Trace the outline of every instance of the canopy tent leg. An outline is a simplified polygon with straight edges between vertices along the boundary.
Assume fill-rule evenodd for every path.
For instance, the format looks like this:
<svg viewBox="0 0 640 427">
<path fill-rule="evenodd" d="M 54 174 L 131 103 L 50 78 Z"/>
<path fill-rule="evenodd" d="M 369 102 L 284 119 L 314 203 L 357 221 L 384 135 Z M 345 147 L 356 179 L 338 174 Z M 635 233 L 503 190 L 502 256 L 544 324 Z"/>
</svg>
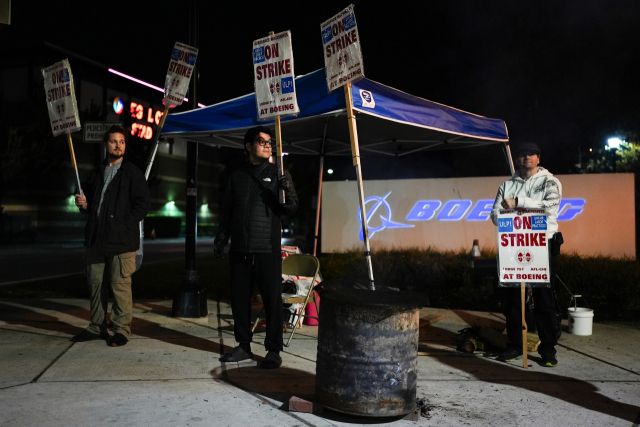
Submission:
<svg viewBox="0 0 640 427">
<path fill-rule="evenodd" d="M 511 176 L 515 174 L 515 170 L 513 161 L 509 144 L 508 142 L 504 142 L 503 148 L 507 162 L 511 172 Z"/>
<path fill-rule="evenodd" d="M 320 217 L 321 203 L 322 192 L 323 178 L 324 156 L 324 150 L 326 138 L 328 123 L 329 118 L 325 120 L 322 142 L 321 140 L 320 155 L 320 164 L 318 189 L 317 204 L 317 208 L 315 225 L 314 240 L 314 244 L 313 255 L 316 256 L 317 252 L 318 237 Z"/>
<path fill-rule="evenodd" d="M 348 121 L 351 144 L 353 164 L 355 166 L 357 178 L 362 227 L 365 252 L 364 253 L 366 259 L 371 290 L 375 290 L 374 280 L 372 268 L 371 253 L 368 231 L 367 218 L 364 197 L 358 141 L 357 132 L 357 128 L 352 103 L 352 92 L 351 83 L 347 83 L 344 87 Z"/>
</svg>

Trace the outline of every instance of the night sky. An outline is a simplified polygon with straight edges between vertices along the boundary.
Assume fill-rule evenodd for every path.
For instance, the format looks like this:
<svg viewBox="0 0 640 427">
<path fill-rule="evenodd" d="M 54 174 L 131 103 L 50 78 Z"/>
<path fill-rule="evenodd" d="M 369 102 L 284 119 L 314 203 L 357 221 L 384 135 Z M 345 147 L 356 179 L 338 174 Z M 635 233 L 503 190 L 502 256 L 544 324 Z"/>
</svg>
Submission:
<svg viewBox="0 0 640 427">
<path fill-rule="evenodd" d="M 366 77 L 424 98 L 478 114 L 505 120 L 513 145 L 525 140 L 538 142 L 543 151 L 542 163 L 556 173 L 569 173 L 578 161 L 578 151 L 605 145 L 606 138 L 619 133 L 640 133 L 640 81 L 638 74 L 640 2 L 608 0 L 558 1 L 506 1 L 371 2 L 354 3 L 364 58 Z M 1 30 L 2 43 L 45 40 L 162 87 L 174 41 L 189 43 L 189 2 L 74 1 L 53 2 L 14 0 L 12 6 L 12 25 Z M 251 42 L 273 31 L 291 30 L 297 76 L 324 67 L 319 24 L 347 6 L 349 2 L 218 2 L 199 0 L 199 102 L 210 104 L 253 92 Z M 377 177 L 372 166 L 388 160 L 375 159 L 364 165 L 364 176 L 388 178 L 430 176 L 424 171 L 439 164 L 443 175 L 482 175 L 508 172 L 501 154 L 494 148 L 444 154 L 425 153 L 400 171 Z M 501 164 L 501 169 L 483 167 L 487 154 Z M 444 155 L 445 163 L 432 160 Z"/>
</svg>

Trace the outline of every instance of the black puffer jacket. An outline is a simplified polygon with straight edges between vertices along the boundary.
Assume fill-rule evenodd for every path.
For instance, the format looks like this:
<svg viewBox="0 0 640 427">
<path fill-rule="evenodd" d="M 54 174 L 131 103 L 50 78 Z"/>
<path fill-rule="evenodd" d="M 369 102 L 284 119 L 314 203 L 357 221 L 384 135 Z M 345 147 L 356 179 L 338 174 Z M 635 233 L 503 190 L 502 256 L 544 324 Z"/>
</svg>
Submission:
<svg viewBox="0 0 640 427">
<path fill-rule="evenodd" d="M 150 195 L 147 183 L 143 174 L 137 167 L 125 159 L 106 189 L 99 218 L 97 212 L 103 185 L 106 161 L 92 171 L 88 182 L 82 186 L 87 199 L 88 207 L 80 212 L 90 214 L 85 229 L 85 246 L 94 246 L 115 253 L 121 253 L 137 251 L 140 242 L 139 233 L 139 223 L 147 215 L 150 205 Z"/>
<path fill-rule="evenodd" d="M 231 250 L 244 253 L 270 253 L 280 251 L 281 241 L 281 215 L 291 215 L 296 211 L 298 204 L 298 199 L 290 176 L 286 170 L 285 174 L 289 180 L 289 188 L 285 193 L 285 206 L 280 205 L 277 195 L 277 170 L 276 165 L 266 162 L 256 166 L 246 162 L 243 166 L 233 171 L 230 176 L 225 190 L 222 207 L 219 232 L 216 238 L 216 244 L 226 244 L 231 237 Z"/>
</svg>

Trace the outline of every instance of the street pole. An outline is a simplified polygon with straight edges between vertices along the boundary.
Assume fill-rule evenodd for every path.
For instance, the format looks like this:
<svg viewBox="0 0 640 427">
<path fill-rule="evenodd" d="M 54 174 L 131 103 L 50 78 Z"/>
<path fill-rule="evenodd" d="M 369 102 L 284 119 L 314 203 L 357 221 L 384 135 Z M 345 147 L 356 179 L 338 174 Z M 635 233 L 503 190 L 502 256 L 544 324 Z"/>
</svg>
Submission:
<svg viewBox="0 0 640 427">
<path fill-rule="evenodd" d="M 185 255 L 185 269 L 183 273 L 181 286 L 175 291 L 172 308 L 173 317 L 194 318 L 200 318 L 208 315 L 207 301 L 205 291 L 198 283 L 199 278 L 196 266 L 197 220 L 197 176 L 198 146 L 196 142 L 187 141 L 187 167 L 186 200 Z M 198 25 L 197 0 L 191 0 L 190 15 L 190 45 L 198 49 Z M 197 91 L 198 73 L 196 64 L 193 70 L 193 74 L 190 84 L 189 96 L 191 103 L 192 109 L 197 109 Z"/>
</svg>

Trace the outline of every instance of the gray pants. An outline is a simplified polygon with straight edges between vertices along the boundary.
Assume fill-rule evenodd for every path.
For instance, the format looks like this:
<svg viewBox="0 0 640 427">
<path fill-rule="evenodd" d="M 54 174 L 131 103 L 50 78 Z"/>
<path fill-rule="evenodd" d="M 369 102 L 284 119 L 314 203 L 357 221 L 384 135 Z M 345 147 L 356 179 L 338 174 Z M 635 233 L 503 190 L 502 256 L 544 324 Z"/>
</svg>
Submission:
<svg viewBox="0 0 640 427">
<path fill-rule="evenodd" d="M 111 320 L 114 326 L 114 331 L 123 335 L 129 340 L 131 333 L 132 307 L 131 276 L 135 271 L 135 252 L 130 252 L 119 254 L 115 254 L 89 247 L 86 254 L 86 275 L 90 293 L 90 310 L 91 320 L 87 330 L 93 333 L 100 334 L 107 332 L 106 314 L 108 303 L 108 288 L 104 283 L 105 267 L 107 272 L 110 286 L 112 290 L 114 298 L 111 311 Z"/>
</svg>

